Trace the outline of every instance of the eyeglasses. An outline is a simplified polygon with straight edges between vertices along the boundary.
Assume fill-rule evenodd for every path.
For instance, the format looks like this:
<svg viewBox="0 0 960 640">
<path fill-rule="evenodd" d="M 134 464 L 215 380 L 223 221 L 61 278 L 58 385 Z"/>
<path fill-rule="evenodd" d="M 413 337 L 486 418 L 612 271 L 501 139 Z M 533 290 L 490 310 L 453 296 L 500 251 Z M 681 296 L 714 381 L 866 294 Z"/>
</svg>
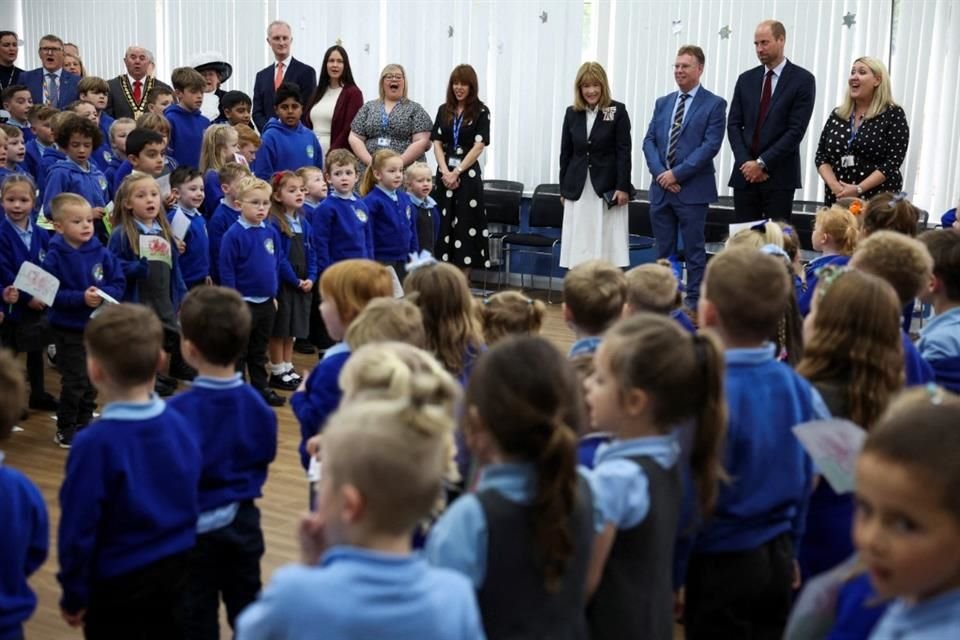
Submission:
<svg viewBox="0 0 960 640">
<path fill-rule="evenodd" d="M 401 74 L 385 74 L 382 79 L 391 80 L 403 80 L 404 76 Z"/>
<path fill-rule="evenodd" d="M 42 53 L 53 54 L 64 50 L 60 47 L 40 47 L 39 51 Z"/>
</svg>

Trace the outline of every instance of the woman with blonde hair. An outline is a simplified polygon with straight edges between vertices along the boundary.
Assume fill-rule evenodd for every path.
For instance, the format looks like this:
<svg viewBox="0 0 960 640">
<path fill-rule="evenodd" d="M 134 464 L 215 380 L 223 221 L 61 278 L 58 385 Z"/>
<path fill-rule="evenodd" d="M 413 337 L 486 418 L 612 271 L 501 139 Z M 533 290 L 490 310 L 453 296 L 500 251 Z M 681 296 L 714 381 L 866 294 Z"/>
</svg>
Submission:
<svg viewBox="0 0 960 640">
<path fill-rule="evenodd" d="M 571 268 L 590 259 L 604 259 L 617 266 L 629 265 L 627 204 L 632 193 L 631 174 L 631 124 L 625 105 L 612 99 L 606 74 L 602 66 L 595 62 L 585 62 L 576 75 L 573 105 L 567 108 L 561 134 L 560 168 L 559 181 L 564 207 L 560 267 Z"/>
<path fill-rule="evenodd" d="M 848 81 L 848 88 L 842 104 L 832 112 L 821 133 L 815 160 L 819 172 L 825 183 L 825 204 L 830 207 L 838 198 L 854 197 L 867 199 L 881 192 L 900 192 L 904 183 L 900 169 L 905 157 L 909 141 L 909 128 L 904 111 L 893 99 L 889 73 L 881 60 L 870 57 L 860 57 L 853 63 Z"/>
</svg>

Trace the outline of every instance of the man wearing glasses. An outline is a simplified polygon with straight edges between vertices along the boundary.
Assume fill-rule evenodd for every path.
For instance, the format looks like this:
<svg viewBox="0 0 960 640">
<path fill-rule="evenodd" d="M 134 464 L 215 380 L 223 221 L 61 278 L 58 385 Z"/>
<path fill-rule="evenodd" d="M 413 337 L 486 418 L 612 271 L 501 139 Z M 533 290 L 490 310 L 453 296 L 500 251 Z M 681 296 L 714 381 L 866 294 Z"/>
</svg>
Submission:
<svg viewBox="0 0 960 640">
<path fill-rule="evenodd" d="M 79 80 L 78 76 L 63 69 L 64 51 L 63 41 L 55 35 L 47 35 L 40 39 L 39 52 L 42 67 L 25 72 L 20 75 L 20 83 L 29 87 L 34 104 L 45 104 L 61 109 L 78 99 L 77 87 Z"/>
</svg>

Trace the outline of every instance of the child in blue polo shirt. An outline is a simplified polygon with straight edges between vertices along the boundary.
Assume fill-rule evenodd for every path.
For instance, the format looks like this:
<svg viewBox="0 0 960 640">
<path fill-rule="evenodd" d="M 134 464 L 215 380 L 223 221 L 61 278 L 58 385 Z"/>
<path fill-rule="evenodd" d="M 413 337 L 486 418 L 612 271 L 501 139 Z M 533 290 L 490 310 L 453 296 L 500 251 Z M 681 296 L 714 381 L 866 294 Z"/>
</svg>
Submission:
<svg viewBox="0 0 960 640">
<path fill-rule="evenodd" d="M 403 183 L 403 160 L 399 154 L 389 149 L 381 149 L 375 153 L 370 166 L 366 169 L 360 191 L 368 208 L 373 229 L 375 260 L 394 268 L 402 283 L 406 275 L 405 266 L 411 253 L 419 253 L 416 219 L 413 206 L 408 195 L 399 190 Z"/>
<path fill-rule="evenodd" d="M 186 419 L 153 394 L 156 371 L 162 357 L 163 329 L 154 312 L 142 306 L 123 304 L 105 307 L 87 326 L 84 333 L 90 378 L 105 402 L 101 418 L 76 435 L 60 492 L 61 515 L 58 539 L 60 570 L 58 577 L 63 593 L 60 604 L 64 619 L 73 627 L 83 626 L 87 638 L 137 637 L 148 624 L 153 637 L 183 638 L 178 609 L 186 580 L 189 552 L 196 540 L 198 486 L 202 462 L 196 437 Z"/>
<path fill-rule="evenodd" d="M 921 337 L 917 345 L 920 354 L 932 367 L 937 383 L 956 393 L 960 393 L 960 230 L 951 228 L 927 231 L 918 238 L 932 255 L 934 282 L 929 292 L 923 298 L 932 304 L 936 314 L 921 331 Z"/>
<path fill-rule="evenodd" d="M 257 152 L 253 168 L 255 175 L 267 181 L 274 173 L 285 170 L 294 171 L 305 166 L 323 167 L 323 157 L 319 142 L 313 132 L 301 123 L 303 101 L 298 85 L 291 83 L 282 83 L 276 92 L 274 100 L 275 117 L 270 119 L 264 127 L 260 148 Z"/>
<path fill-rule="evenodd" d="M 171 80 L 178 102 L 167 107 L 163 114 L 169 122 L 171 131 L 167 146 L 168 152 L 176 162 L 177 166 L 184 165 L 195 167 L 199 166 L 204 131 L 210 124 L 210 120 L 200 113 L 204 90 L 206 84 L 201 74 L 191 67 L 181 67 L 173 70 Z"/>
<path fill-rule="evenodd" d="M 200 443 L 202 466 L 199 488 L 199 515 L 197 544 L 191 556 L 190 576 L 185 600 L 188 637 L 218 638 L 218 601 L 222 595 L 231 628 L 242 609 L 255 600 L 261 588 L 260 559 L 265 551 L 259 510 L 254 501 L 261 496 L 269 465 L 275 457 L 277 445 L 277 416 L 257 392 L 244 383 L 234 364 L 241 355 L 250 330 L 251 316 L 243 300 L 235 291 L 221 287 L 199 287 L 189 293 L 183 302 L 180 313 L 182 336 L 181 350 L 187 363 L 199 372 L 190 390 L 171 399 L 170 406 L 182 414 Z"/>
<path fill-rule="evenodd" d="M 4 455 L 0 451 L 0 521 L 4 523 L 0 530 L 0 586 L 0 638 L 14 640 L 23 638 L 22 624 L 31 616 L 37 605 L 37 598 L 26 581 L 46 560 L 49 544 L 47 509 L 40 491 L 25 475 L 5 465 Z M 0 442 L 8 437 L 23 408 L 25 392 L 23 379 L 18 362 L 7 352 L 0 352 Z"/>
<path fill-rule="evenodd" d="M 241 180 L 252 176 L 249 169 L 241 164 L 234 162 L 226 164 L 218 173 L 223 197 L 211 217 L 207 226 L 210 275 L 213 283 L 219 283 L 219 258 L 222 239 L 227 230 L 237 221 L 240 216 L 239 204 L 235 200 L 234 193 L 237 186 Z"/>
</svg>

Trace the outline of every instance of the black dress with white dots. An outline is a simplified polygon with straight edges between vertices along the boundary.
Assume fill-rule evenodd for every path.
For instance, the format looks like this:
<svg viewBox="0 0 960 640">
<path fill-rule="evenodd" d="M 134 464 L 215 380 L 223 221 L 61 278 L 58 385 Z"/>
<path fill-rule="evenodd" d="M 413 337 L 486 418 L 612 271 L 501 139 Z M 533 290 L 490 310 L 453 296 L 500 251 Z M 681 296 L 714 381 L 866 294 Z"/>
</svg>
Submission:
<svg viewBox="0 0 960 640">
<path fill-rule="evenodd" d="M 867 199 L 881 192 L 900 192 L 903 185 L 903 178 L 900 169 L 905 157 L 909 142 L 909 128 L 903 109 L 898 106 L 891 106 L 880 114 L 863 122 L 851 143 L 851 121 L 843 119 L 833 112 L 822 130 L 815 158 L 816 167 L 829 163 L 838 181 L 856 185 L 877 169 L 886 177 L 885 181 L 876 187 L 863 193 L 862 198 Z M 825 200 L 827 206 L 832 205 L 837 199 L 827 186 Z M 844 158 L 852 156 L 853 166 L 844 166 Z"/>
<path fill-rule="evenodd" d="M 488 255 L 488 235 L 484 205 L 482 176 L 479 162 L 476 162 L 460 174 L 460 186 L 452 191 L 443 184 L 439 169 L 436 175 L 433 196 L 441 213 L 440 235 L 436 245 L 436 254 L 439 259 L 463 268 L 482 268 L 490 266 Z M 463 159 L 477 141 L 490 145 L 490 111 L 482 104 L 478 116 L 472 121 L 463 121 L 460 127 L 458 141 L 454 145 L 454 125 L 448 120 L 446 106 L 440 105 L 430 140 L 441 142 L 449 165 L 451 159 Z"/>
</svg>

